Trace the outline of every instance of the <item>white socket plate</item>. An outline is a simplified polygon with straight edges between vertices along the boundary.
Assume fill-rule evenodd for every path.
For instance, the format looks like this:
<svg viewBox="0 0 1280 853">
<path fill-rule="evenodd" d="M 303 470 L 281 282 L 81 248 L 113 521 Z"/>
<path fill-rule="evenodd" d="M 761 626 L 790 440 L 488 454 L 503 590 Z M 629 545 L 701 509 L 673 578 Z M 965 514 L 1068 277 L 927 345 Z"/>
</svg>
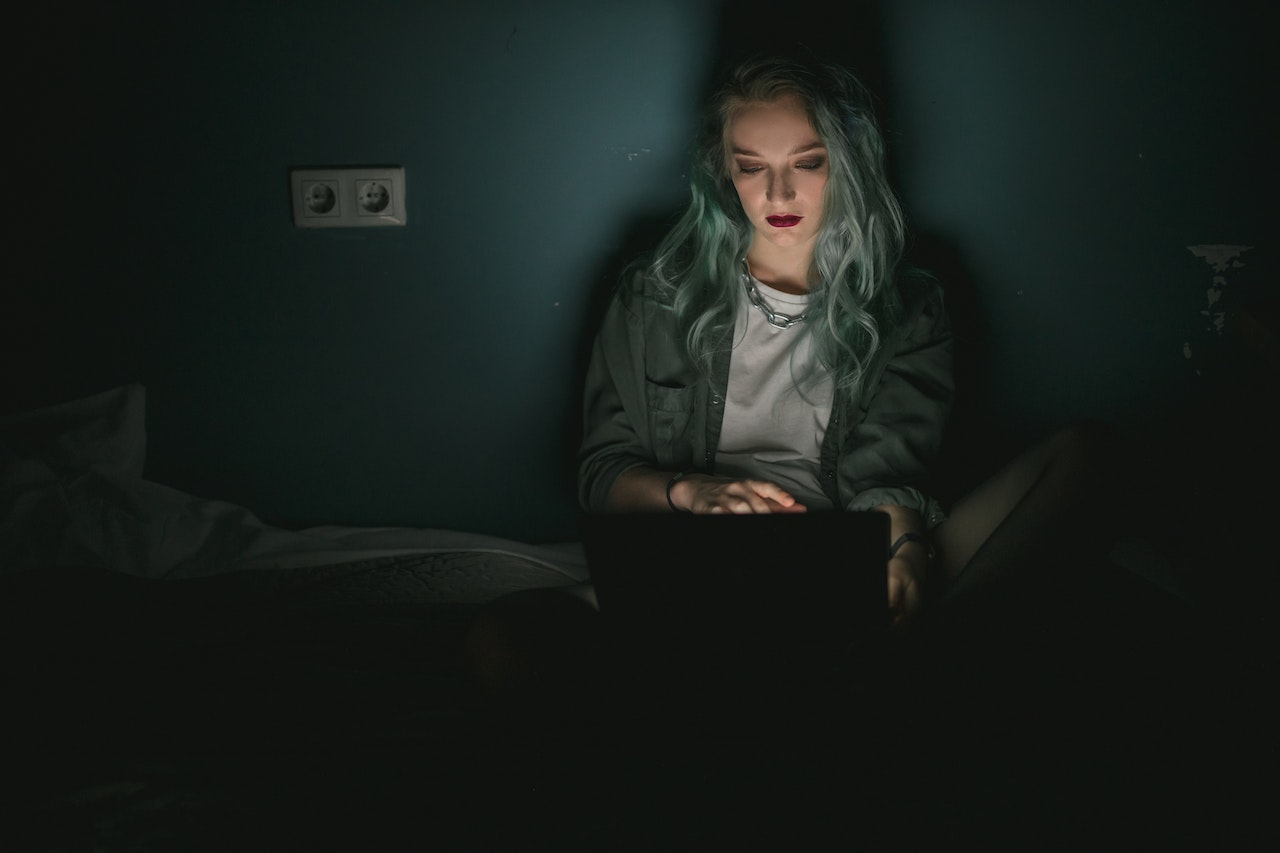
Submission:
<svg viewBox="0 0 1280 853">
<path fill-rule="evenodd" d="M 402 226 L 407 222 L 405 203 L 405 180 L 403 167 L 336 167 L 291 169 L 292 208 L 295 226 L 306 228 Z"/>
</svg>

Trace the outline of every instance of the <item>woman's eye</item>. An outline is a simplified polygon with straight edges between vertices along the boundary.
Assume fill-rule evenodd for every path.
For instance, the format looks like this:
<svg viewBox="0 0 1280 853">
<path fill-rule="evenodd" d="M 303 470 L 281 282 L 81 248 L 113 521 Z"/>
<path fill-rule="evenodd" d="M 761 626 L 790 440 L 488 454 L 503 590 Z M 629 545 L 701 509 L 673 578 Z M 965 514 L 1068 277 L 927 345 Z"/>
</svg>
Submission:
<svg viewBox="0 0 1280 853">
<path fill-rule="evenodd" d="M 763 167 L 757 166 L 739 166 L 739 172 L 743 174 L 754 174 L 762 171 Z"/>
<path fill-rule="evenodd" d="M 820 160 L 818 161 L 809 161 L 798 163 L 796 167 L 806 170 L 815 170 L 820 168 L 825 162 Z"/>
</svg>

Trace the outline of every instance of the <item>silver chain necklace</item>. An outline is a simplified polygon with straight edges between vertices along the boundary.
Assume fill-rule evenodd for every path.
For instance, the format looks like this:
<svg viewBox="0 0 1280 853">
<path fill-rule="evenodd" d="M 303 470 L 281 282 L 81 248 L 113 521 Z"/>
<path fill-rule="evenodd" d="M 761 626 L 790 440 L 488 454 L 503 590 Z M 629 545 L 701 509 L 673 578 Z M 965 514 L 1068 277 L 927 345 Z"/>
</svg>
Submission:
<svg viewBox="0 0 1280 853">
<path fill-rule="evenodd" d="M 790 315 L 773 311 L 765 302 L 755 286 L 749 273 L 745 271 L 745 259 L 744 266 L 743 280 L 749 301 L 761 312 L 770 325 L 780 329 L 788 329 L 805 321 L 807 312 L 796 315 Z"/>
</svg>

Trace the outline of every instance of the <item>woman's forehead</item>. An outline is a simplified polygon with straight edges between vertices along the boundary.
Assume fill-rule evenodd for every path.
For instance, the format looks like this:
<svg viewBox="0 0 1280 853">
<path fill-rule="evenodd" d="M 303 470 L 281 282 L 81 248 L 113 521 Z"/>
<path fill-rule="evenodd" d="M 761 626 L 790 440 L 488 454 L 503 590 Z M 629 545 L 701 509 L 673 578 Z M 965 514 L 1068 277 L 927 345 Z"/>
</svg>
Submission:
<svg viewBox="0 0 1280 853">
<path fill-rule="evenodd" d="M 807 144 L 811 142 L 821 142 L 803 101 L 796 95 L 784 95 L 770 101 L 752 101 L 739 104 L 730 112 L 725 124 L 724 135 L 726 144 L 740 149 L 745 146 L 758 145 Z"/>
</svg>

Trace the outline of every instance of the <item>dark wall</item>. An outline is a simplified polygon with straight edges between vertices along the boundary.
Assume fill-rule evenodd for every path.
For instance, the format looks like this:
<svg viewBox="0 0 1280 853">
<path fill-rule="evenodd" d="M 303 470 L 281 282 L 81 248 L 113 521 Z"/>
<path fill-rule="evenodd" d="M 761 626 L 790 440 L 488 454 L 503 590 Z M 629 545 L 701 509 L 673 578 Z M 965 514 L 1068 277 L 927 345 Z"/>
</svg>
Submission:
<svg viewBox="0 0 1280 853">
<path fill-rule="evenodd" d="M 4 409 L 13 411 L 136 380 L 148 386 L 150 477 L 200 495 L 234 501 L 277 523 L 397 524 L 465 529 L 544 541 L 574 535 L 573 452 L 581 358 L 593 311 L 622 259 L 649 243 L 683 198 L 685 160 L 696 106 L 715 67 L 750 49 L 801 45 L 854 64 L 881 97 L 893 169 L 918 237 L 913 252 L 944 275 L 964 337 L 967 410 L 1022 438 L 1070 417 L 1099 416 L 1132 424 L 1197 403 L 1204 387 L 1241 369 L 1230 329 L 1237 306 L 1275 292 L 1273 138 L 1265 135 L 1275 89 L 1260 7 L 1202 2 L 1105 4 L 897 2 L 814 5 L 795 15 L 768 4 L 528 2 L 423 3 L 329 0 L 307 3 L 49 5 L 10 18 L 11 206 L 2 312 Z M 291 225 L 288 168 L 332 164 L 404 165 L 409 223 L 405 228 L 300 231 Z M 1245 246 L 1216 271 L 1191 246 Z"/>
<path fill-rule="evenodd" d="M 440 526 L 552 538 L 570 533 L 575 505 L 569 443 L 577 425 L 576 379 L 588 309 L 634 219 L 669 212 L 682 198 L 685 152 L 713 9 L 670 0 L 626 7 L 576 2 L 475 2 L 460 4 L 328 0 L 308 3 L 127 4 L 106 10 L 28 12 L 26 56 L 17 65 L 29 143 L 24 181 L 58 188 L 59 204 L 41 203 L 19 230 L 37 247 L 23 265 L 20 301 L 7 318 L 5 377 L 14 406 L 136 379 L 148 386 L 150 477 L 196 493 L 243 503 L 264 517 L 289 522 Z M 301 231 L 291 224 L 289 167 L 327 164 L 396 164 L 405 167 L 409 224 L 403 228 Z"/>
<path fill-rule="evenodd" d="M 1024 431 L 1040 431 L 1070 416 L 1093 415 L 1131 424 L 1172 414 L 1250 366 L 1235 340 L 1235 311 L 1276 296 L 1275 132 L 1269 119 L 1277 75 L 1262 4 L 1200 2 L 1022 3 L 991 0 L 971 3 L 921 2 L 885 4 L 888 98 L 901 187 L 920 238 L 949 248 L 969 272 L 983 326 L 982 399 L 990 413 Z"/>
</svg>

